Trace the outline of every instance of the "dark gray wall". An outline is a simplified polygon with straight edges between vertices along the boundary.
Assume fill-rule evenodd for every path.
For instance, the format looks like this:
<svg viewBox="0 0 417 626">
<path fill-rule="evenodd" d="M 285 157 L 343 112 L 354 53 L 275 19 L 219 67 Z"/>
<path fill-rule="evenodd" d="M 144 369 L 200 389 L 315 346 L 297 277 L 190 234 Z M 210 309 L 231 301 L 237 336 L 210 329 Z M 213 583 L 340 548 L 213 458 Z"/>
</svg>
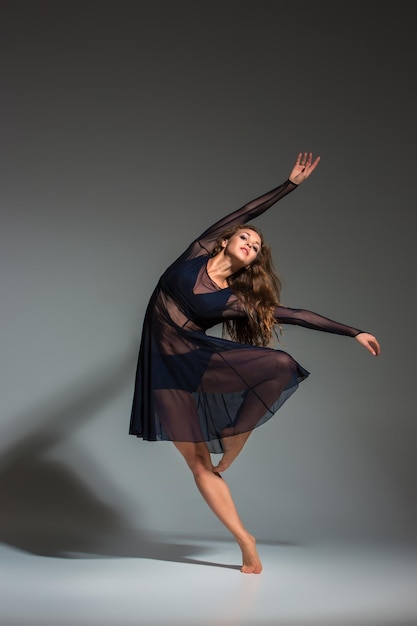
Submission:
<svg viewBox="0 0 417 626">
<path fill-rule="evenodd" d="M 202 503 L 179 456 L 170 444 L 147 444 L 128 437 L 127 432 L 141 322 L 149 294 L 164 267 L 209 223 L 286 179 L 298 150 L 311 150 L 323 159 L 312 179 L 258 220 L 273 248 L 284 283 L 283 303 L 310 309 L 375 333 L 382 343 L 382 356 L 375 360 L 353 340 L 289 327 L 283 345 L 313 374 L 273 420 L 254 434 L 227 475 L 243 518 L 258 536 L 285 541 L 329 538 L 415 539 L 416 516 L 415 485 L 414 311 L 415 261 L 415 39 L 416 5 L 407 2 L 155 1 L 37 1 L 1 3 L 2 114 L 1 255 L 1 350 L 0 497 L 5 506 L 0 538 L 27 547 L 28 530 L 72 526 L 89 543 L 88 534 L 124 528 L 207 534 L 221 533 L 220 525 Z M 64 545 L 69 535 L 56 539 Z"/>
</svg>

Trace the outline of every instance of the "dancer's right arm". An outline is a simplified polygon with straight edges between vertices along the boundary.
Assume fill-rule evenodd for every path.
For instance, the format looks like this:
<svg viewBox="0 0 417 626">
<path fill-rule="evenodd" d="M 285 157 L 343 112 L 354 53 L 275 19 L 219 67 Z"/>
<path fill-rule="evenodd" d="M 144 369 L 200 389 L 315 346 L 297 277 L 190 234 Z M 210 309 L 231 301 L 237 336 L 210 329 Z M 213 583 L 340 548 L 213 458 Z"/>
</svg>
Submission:
<svg viewBox="0 0 417 626">
<path fill-rule="evenodd" d="M 298 185 L 311 175 L 318 164 L 320 157 L 317 157 L 313 163 L 312 153 L 299 153 L 299 154 L 288 178 L 284 183 L 253 200 L 216 222 L 206 230 L 195 240 L 191 244 L 187 249 L 177 260 L 175 264 L 197 256 L 211 254 L 214 248 L 217 239 L 222 232 L 235 225 L 248 223 L 253 219 L 259 216 L 285 196 L 296 189 Z"/>
<path fill-rule="evenodd" d="M 247 223 L 262 214 L 273 205 L 289 193 L 310 176 L 319 163 L 320 157 L 317 157 L 313 163 L 312 153 L 299 153 L 288 179 L 283 183 L 277 187 L 246 204 L 239 209 L 231 213 L 217 222 L 205 231 L 197 240 L 200 246 L 210 254 L 213 250 L 215 242 L 220 234 L 234 225 Z"/>
</svg>

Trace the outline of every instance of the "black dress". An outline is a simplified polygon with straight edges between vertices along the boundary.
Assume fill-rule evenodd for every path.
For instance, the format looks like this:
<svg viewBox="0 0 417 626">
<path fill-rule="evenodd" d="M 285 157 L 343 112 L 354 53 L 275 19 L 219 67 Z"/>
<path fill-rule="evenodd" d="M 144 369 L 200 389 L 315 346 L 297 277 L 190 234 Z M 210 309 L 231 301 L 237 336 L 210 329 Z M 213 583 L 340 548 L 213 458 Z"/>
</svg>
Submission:
<svg viewBox="0 0 417 626">
<path fill-rule="evenodd" d="M 245 315 L 241 302 L 229 287 L 221 289 L 207 274 L 207 263 L 219 235 L 231 226 L 248 222 L 262 213 L 284 196 L 295 189 L 296 185 L 288 181 L 227 216 L 205 231 L 163 274 L 150 300 L 145 316 L 137 370 L 129 433 L 150 441 L 167 440 L 182 442 L 207 442 L 210 452 L 222 453 L 222 437 L 249 431 L 267 421 L 296 389 L 309 373 L 288 354 L 280 350 L 254 346 L 206 335 L 206 330 L 223 321 Z M 309 311 L 277 306 L 275 314 L 277 322 L 293 324 L 341 335 L 356 336 L 361 330 L 341 324 Z"/>
</svg>

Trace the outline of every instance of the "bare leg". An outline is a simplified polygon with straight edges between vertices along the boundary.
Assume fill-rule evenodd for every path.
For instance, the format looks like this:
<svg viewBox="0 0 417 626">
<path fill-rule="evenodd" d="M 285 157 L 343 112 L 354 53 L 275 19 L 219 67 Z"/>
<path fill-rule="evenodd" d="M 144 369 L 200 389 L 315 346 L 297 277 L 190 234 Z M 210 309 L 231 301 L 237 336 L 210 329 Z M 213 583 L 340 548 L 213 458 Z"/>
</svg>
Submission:
<svg viewBox="0 0 417 626">
<path fill-rule="evenodd" d="M 259 394 L 264 400 L 264 402 L 272 402 L 276 396 L 276 384 L 275 380 L 270 380 L 262 383 L 256 386 L 256 394 L 250 392 L 247 396 L 242 406 L 238 417 L 235 426 L 224 429 L 223 433 L 222 442 L 224 452 L 223 456 L 218 464 L 214 469 L 219 472 L 226 471 L 242 449 L 256 424 L 265 412 L 267 405 L 259 401 Z"/>
<path fill-rule="evenodd" d="M 209 452 L 205 443 L 175 442 L 173 443 L 184 457 L 193 474 L 197 486 L 203 498 L 218 518 L 232 534 L 241 548 L 243 563 L 241 570 L 244 573 L 250 573 L 259 574 L 262 570 L 262 565 L 257 552 L 255 539 L 246 529 L 240 519 L 228 487 L 220 475 L 214 471 Z"/>
<path fill-rule="evenodd" d="M 225 429 L 224 434 L 225 435 L 222 439 L 222 444 L 224 449 L 224 453 L 217 466 L 213 467 L 215 472 L 223 472 L 230 467 L 231 464 L 241 451 L 252 431 L 233 435 L 234 428 L 229 429 Z M 230 431 L 230 436 L 227 431 Z"/>
<path fill-rule="evenodd" d="M 230 392 L 242 390 L 242 379 L 250 382 L 244 401 L 234 422 L 231 426 L 224 429 L 222 433 L 222 442 L 224 453 L 222 458 L 214 470 L 222 472 L 228 468 L 243 448 L 251 432 L 263 417 L 271 408 L 291 382 L 295 383 L 295 372 L 296 364 L 289 355 L 281 351 L 271 351 L 261 353 L 261 362 L 259 368 L 254 367 L 251 361 L 243 365 L 240 361 L 237 365 L 240 375 L 236 375 L 233 365 L 236 359 L 241 359 L 243 351 L 238 351 L 227 354 L 227 359 L 223 359 L 218 354 L 213 356 L 211 362 L 213 367 L 206 370 L 203 380 L 203 386 L 206 391 L 222 392 Z"/>
</svg>

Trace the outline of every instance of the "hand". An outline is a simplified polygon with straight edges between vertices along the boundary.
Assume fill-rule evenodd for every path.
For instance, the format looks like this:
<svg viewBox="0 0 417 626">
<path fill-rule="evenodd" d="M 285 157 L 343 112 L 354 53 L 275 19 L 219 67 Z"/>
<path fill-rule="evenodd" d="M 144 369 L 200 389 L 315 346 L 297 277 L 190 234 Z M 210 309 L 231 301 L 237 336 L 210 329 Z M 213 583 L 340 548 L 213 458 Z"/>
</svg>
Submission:
<svg viewBox="0 0 417 626">
<path fill-rule="evenodd" d="M 356 335 L 355 339 L 370 352 L 375 356 L 378 356 L 380 353 L 380 346 L 378 342 L 374 336 L 365 332 L 363 332 Z"/>
<path fill-rule="evenodd" d="M 299 153 L 295 164 L 290 174 L 289 179 L 292 182 L 298 185 L 302 183 L 305 179 L 309 177 L 317 166 L 320 160 L 320 157 L 317 157 L 313 163 L 312 158 L 312 152 L 308 153 Z"/>
</svg>

